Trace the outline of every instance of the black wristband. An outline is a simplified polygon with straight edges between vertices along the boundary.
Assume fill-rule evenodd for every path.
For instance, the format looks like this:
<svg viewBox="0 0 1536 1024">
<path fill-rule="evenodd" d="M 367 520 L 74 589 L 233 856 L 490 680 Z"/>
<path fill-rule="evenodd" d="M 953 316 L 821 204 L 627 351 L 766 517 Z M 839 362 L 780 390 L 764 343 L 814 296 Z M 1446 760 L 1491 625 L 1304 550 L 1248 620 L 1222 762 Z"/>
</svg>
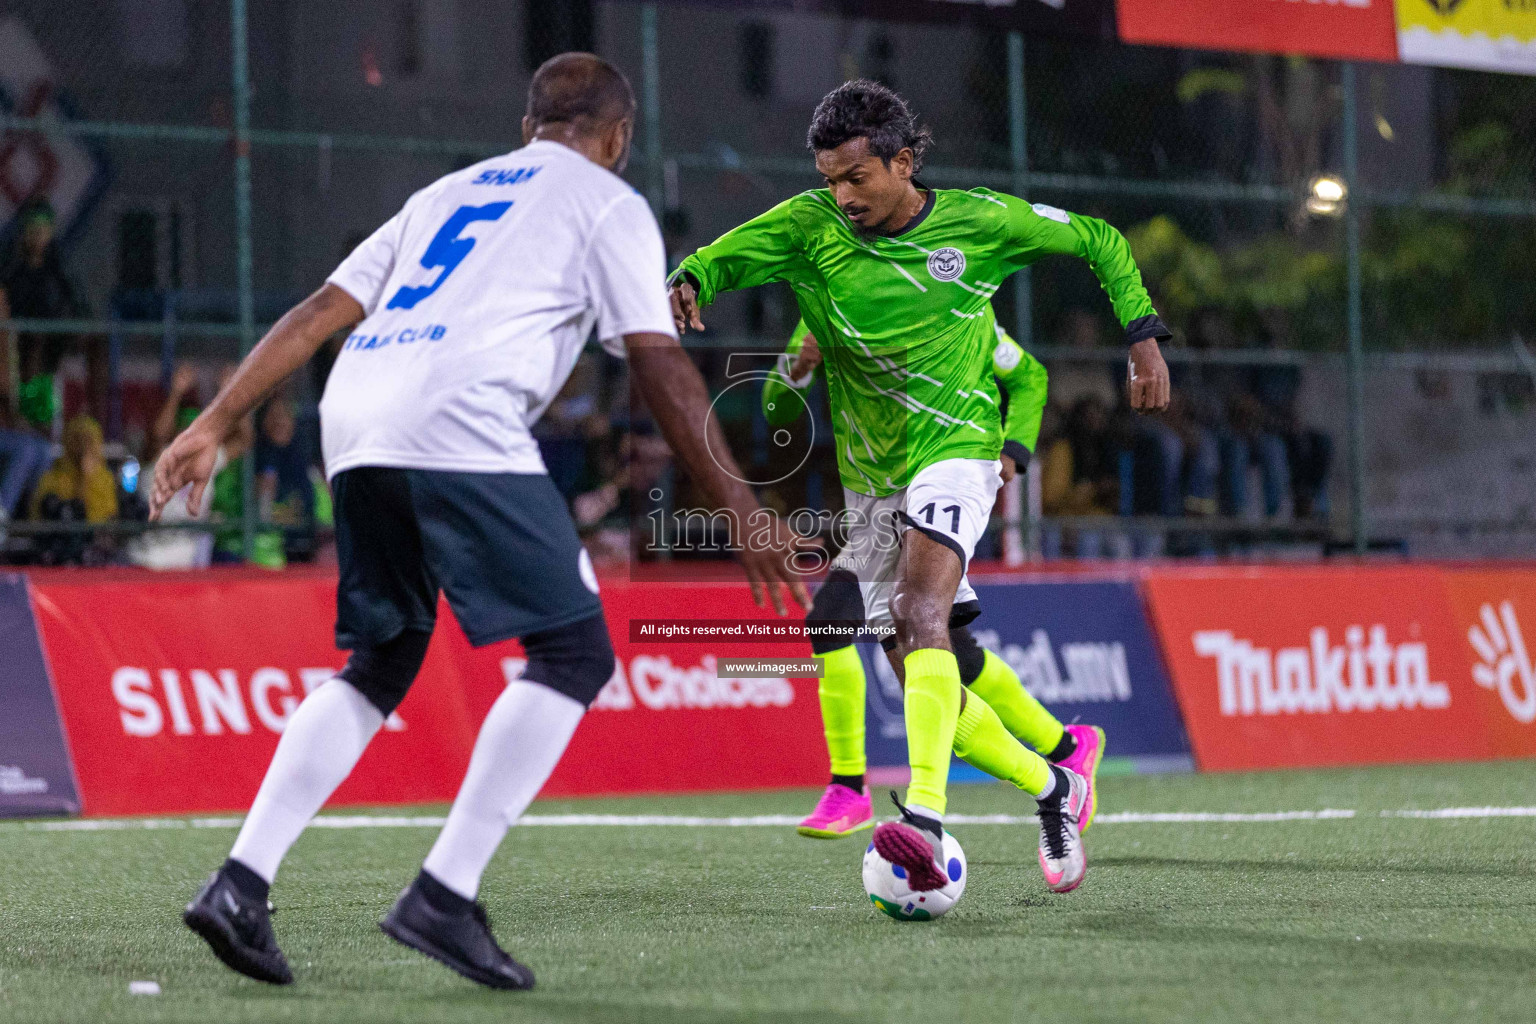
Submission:
<svg viewBox="0 0 1536 1024">
<path fill-rule="evenodd" d="M 669 288 L 675 286 L 681 282 L 685 282 L 694 288 L 696 294 L 699 290 L 699 282 L 695 275 L 679 266 L 669 277 L 667 283 Z"/>
<path fill-rule="evenodd" d="M 1126 327 L 1127 344 L 1131 345 L 1150 338 L 1163 339 L 1172 337 L 1172 333 L 1157 314 L 1152 314 L 1132 320 Z"/>
<path fill-rule="evenodd" d="M 1032 457 L 1031 451 L 1019 441 L 1010 439 L 1003 442 L 1001 454 L 1011 457 L 1021 471 L 1026 469 Z"/>
</svg>

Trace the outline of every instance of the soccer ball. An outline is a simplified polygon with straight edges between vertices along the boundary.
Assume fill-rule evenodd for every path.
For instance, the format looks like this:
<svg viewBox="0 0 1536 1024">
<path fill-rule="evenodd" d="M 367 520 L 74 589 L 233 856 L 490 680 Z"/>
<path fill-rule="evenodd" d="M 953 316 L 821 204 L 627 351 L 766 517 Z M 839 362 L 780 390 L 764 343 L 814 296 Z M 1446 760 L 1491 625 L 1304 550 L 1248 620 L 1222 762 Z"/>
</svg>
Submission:
<svg viewBox="0 0 1536 1024">
<path fill-rule="evenodd" d="M 943 847 L 949 882 L 939 890 L 916 893 L 908 887 L 905 870 L 884 859 L 870 842 L 864 855 L 862 871 L 865 888 L 872 902 L 880 911 L 897 920 L 931 920 L 941 917 L 958 903 L 965 889 L 967 876 L 966 855 L 958 840 L 946 830 L 944 834 Z"/>
</svg>

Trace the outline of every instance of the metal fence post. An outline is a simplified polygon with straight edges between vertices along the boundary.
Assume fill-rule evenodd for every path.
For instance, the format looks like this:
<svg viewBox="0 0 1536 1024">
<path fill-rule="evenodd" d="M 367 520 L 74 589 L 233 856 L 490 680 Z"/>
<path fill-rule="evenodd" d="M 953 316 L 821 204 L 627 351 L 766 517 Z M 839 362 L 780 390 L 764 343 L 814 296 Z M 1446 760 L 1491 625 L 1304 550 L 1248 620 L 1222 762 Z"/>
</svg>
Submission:
<svg viewBox="0 0 1536 1024">
<path fill-rule="evenodd" d="M 231 0 L 232 60 L 232 103 L 234 115 L 234 167 L 238 308 L 240 349 L 242 357 L 255 346 L 254 318 L 250 122 L 250 94 L 246 0 Z M 249 562 L 255 553 L 256 511 L 253 449 L 242 458 L 241 478 L 242 520 L 241 526 L 243 558 Z"/>
<path fill-rule="evenodd" d="M 661 218 L 664 202 L 664 182 L 662 160 L 661 105 L 659 75 L 658 11 L 656 3 L 648 2 L 641 5 L 642 91 L 646 194 L 656 216 Z"/>
<path fill-rule="evenodd" d="M 1012 187 L 1015 195 L 1025 197 L 1029 188 L 1029 178 L 1027 144 L 1027 116 L 1025 82 L 1025 58 L 1024 39 L 1022 33 L 1014 31 L 1008 34 L 1008 87 L 1010 152 L 1013 176 Z M 1015 315 L 1015 339 L 1028 350 L 1032 345 L 1032 293 L 1030 269 L 1025 267 L 1014 275 Z"/>
<path fill-rule="evenodd" d="M 1368 545 L 1365 505 L 1365 466 L 1364 377 L 1360 224 L 1361 193 L 1358 169 L 1358 120 L 1356 66 L 1346 61 L 1342 65 L 1344 170 L 1349 193 L 1345 214 L 1347 277 L 1348 384 L 1348 431 L 1352 542 L 1356 555 L 1365 555 Z"/>
<path fill-rule="evenodd" d="M 1025 83 L 1025 51 L 1023 34 L 1014 30 L 1007 36 L 1009 133 L 1013 194 L 1026 198 L 1029 188 L 1027 137 L 1027 99 Z M 1006 527 L 1009 532 L 1005 539 L 1005 561 L 1012 565 L 1023 561 L 1026 552 L 1038 549 L 1039 522 L 1034 514 L 1035 506 L 1021 504 L 1017 488 L 1013 492 L 1008 507 L 1017 511 L 1018 522 Z M 1013 279 L 1015 306 L 1015 338 L 1025 349 L 1033 349 L 1032 285 L 1030 268 L 1026 267 L 1016 272 Z M 1020 466 L 1020 472 L 1027 472 L 1027 467 Z"/>
</svg>

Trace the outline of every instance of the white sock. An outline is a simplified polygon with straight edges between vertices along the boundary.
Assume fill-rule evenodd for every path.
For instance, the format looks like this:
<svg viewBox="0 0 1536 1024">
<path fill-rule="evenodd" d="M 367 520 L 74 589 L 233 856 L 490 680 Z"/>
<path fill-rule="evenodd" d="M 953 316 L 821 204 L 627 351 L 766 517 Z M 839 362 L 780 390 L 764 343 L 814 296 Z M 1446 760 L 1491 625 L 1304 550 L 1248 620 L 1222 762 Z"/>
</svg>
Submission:
<svg viewBox="0 0 1536 1024">
<path fill-rule="evenodd" d="M 1050 770 L 1043 790 L 1037 794 L 1033 794 L 1038 801 L 1045 801 L 1054 798 L 1057 787 L 1057 783 L 1058 769 L 1053 765 Z"/>
<path fill-rule="evenodd" d="M 536 682 L 512 682 L 495 702 L 479 732 L 468 771 L 443 829 L 425 861 L 423 868 L 439 881 L 467 899 L 475 899 L 482 875 L 507 831 L 534 798 L 558 762 L 586 709 L 577 701 Z"/>
<path fill-rule="evenodd" d="M 384 721 L 384 716 L 358 690 L 340 678 L 330 679 L 308 695 L 289 719 L 259 791 L 229 855 L 271 883 L 286 852 L 337 787 L 345 780 Z"/>
</svg>

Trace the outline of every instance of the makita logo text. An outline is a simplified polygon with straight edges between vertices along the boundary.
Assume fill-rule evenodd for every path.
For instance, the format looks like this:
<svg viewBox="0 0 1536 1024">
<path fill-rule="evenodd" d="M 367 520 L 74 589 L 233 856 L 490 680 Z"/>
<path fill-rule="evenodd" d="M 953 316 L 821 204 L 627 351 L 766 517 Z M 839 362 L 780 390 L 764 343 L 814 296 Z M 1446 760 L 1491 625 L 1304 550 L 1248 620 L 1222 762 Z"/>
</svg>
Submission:
<svg viewBox="0 0 1536 1024">
<path fill-rule="evenodd" d="M 1029 693 L 1044 703 L 1129 701 L 1133 697 L 1125 646 L 1119 642 L 1075 642 L 1060 644 L 1060 665 L 1047 631 L 1038 629 L 1032 633 L 1031 643 L 1027 647 L 1016 644 L 1000 645 L 995 630 L 976 630 L 977 639 L 983 646 L 993 650 L 1017 673 Z"/>
<path fill-rule="evenodd" d="M 1357 625 L 1344 629 L 1344 646 L 1332 645 L 1327 628 L 1312 629 L 1309 646 L 1275 650 L 1257 647 L 1225 630 L 1195 632 L 1192 643 L 1198 656 L 1216 659 L 1221 715 L 1234 716 L 1446 708 L 1451 700 L 1447 685 L 1431 680 L 1427 645 L 1420 642 L 1390 643 L 1385 625 L 1373 625 L 1367 630 Z"/>
<path fill-rule="evenodd" d="M 613 675 L 592 703 L 592 711 L 625 711 L 641 707 L 657 711 L 687 709 L 734 709 L 790 706 L 794 701 L 795 691 L 788 679 L 780 677 L 744 678 L 717 678 L 717 661 L 714 655 L 703 655 L 698 666 L 678 666 L 666 655 L 641 655 L 630 659 L 627 672 L 623 660 L 618 661 Z M 520 677 L 526 662 L 520 658 L 503 658 L 503 673 L 508 682 Z"/>
</svg>

